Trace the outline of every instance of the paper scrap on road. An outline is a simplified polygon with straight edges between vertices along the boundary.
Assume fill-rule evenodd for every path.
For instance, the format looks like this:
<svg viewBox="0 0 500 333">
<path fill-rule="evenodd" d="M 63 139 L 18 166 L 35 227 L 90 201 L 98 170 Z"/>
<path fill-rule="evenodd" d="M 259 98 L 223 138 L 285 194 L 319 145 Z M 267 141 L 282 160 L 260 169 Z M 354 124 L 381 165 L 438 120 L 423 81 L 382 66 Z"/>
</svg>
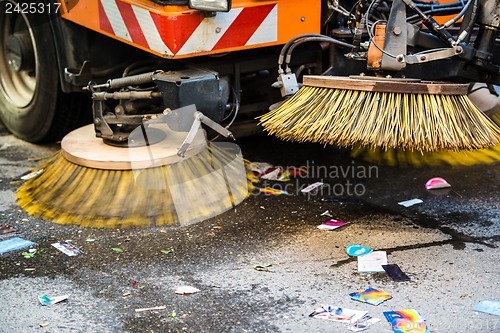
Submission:
<svg viewBox="0 0 500 333">
<path fill-rule="evenodd" d="M 409 281 L 410 279 L 400 268 L 397 264 L 389 264 L 387 265 L 382 265 L 382 266 L 385 271 L 393 280 L 398 282 L 401 281 Z"/>
<path fill-rule="evenodd" d="M 43 305 L 52 305 L 68 299 L 69 296 L 67 295 L 57 296 L 51 297 L 44 295 L 40 295 L 42 296 L 38 296 L 39 302 Z"/>
<path fill-rule="evenodd" d="M 354 332 L 358 332 L 366 330 L 372 325 L 381 321 L 381 319 L 372 317 L 367 314 L 364 316 L 359 320 L 355 322 L 349 326 L 348 327 L 349 330 Z"/>
<path fill-rule="evenodd" d="M 0 238 L 6 238 L 11 237 L 19 233 L 18 229 L 10 225 L 3 223 L 1 223 L 0 226 Z"/>
<path fill-rule="evenodd" d="M 298 168 L 293 166 L 284 167 L 280 166 L 275 166 L 269 163 L 263 162 L 253 162 L 247 161 L 245 164 L 247 169 L 251 171 L 255 176 L 261 179 L 267 180 L 284 182 L 289 181 L 291 177 L 295 177 L 304 176 L 307 174 L 307 169 L 303 167 Z"/>
<path fill-rule="evenodd" d="M 425 187 L 427 190 L 440 189 L 446 188 L 450 188 L 451 186 L 445 179 L 438 177 L 436 177 L 431 179 L 426 182 Z"/>
<path fill-rule="evenodd" d="M 41 169 L 34 171 L 24 175 L 20 177 L 18 177 L 22 180 L 28 180 L 33 178 L 37 176 L 43 172 L 44 170 L 45 169 Z"/>
<path fill-rule="evenodd" d="M 351 299 L 365 303 L 367 303 L 375 306 L 380 304 L 387 300 L 391 299 L 392 297 L 390 294 L 384 291 L 373 288 L 369 288 L 364 290 L 360 290 L 349 294 L 351 297 Z"/>
<path fill-rule="evenodd" d="M 193 294 L 201 291 L 200 289 L 190 286 L 179 286 L 181 287 L 177 287 L 175 291 L 176 294 L 184 295 Z"/>
<path fill-rule="evenodd" d="M 81 254 L 83 254 L 84 253 L 73 245 L 67 242 L 57 242 L 57 243 L 50 244 L 60 251 L 64 253 L 69 256 L 75 256 Z"/>
<path fill-rule="evenodd" d="M 476 311 L 482 312 L 498 316 L 500 316 L 500 301 L 496 300 L 483 300 L 478 304 L 472 308 L 475 312 Z"/>
<path fill-rule="evenodd" d="M 322 305 L 315 310 L 308 316 L 320 319 L 330 320 L 339 322 L 348 323 L 348 324 L 357 322 L 367 314 L 367 311 L 351 310 L 353 309 L 342 308 L 329 305 Z"/>
<path fill-rule="evenodd" d="M 330 212 L 331 211 L 327 210 L 325 211 L 321 214 L 320 215 L 320 216 L 324 216 L 333 217 Z"/>
<path fill-rule="evenodd" d="M 0 254 L 1 254 L 25 248 L 30 246 L 35 245 L 35 243 L 31 241 L 18 237 L 14 237 L 6 240 L 0 241 Z"/>
<path fill-rule="evenodd" d="M 263 196 L 282 195 L 287 195 L 289 194 L 287 191 L 276 188 L 270 187 L 269 186 L 264 188 L 259 188 L 259 194 L 263 195 Z"/>
<path fill-rule="evenodd" d="M 165 310 L 166 308 L 166 306 L 159 306 L 157 307 L 143 308 L 135 309 L 136 312 L 153 311 L 154 310 Z"/>
<path fill-rule="evenodd" d="M 355 244 L 351 244 L 346 247 L 346 253 L 350 256 L 362 256 L 372 252 L 374 250 L 365 246 Z"/>
<path fill-rule="evenodd" d="M 371 273 L 372 272 L 385 272 L 382 265 L 387 265 L 387 255 L 385 251 L 375 251 L 358 257 L 358 271 L 361 272 Z"/>
<path fill-rule="evenodd" d="M 405 201 L 399 202 L 398 204 L 403 206 L 406 207 L 410 207 L 414 205 L 423 203 L 423 200 L 416 198 L 417 199 L 413 199 Z"/>
<path fill-rule="evenodd" d="M 403 332 L 409 332 L 430 333 L 425 320 L 418 311 L 410 309 L 408 310 L 397 310 L 384 312 L 384 315 L 389 323 L 391 324 L 393 331 L 398 333 Z"/>
<path fill-rule="evenodd" d="M 332 219 L 327 221 L 322 224 L 316 227 L 322 230 L 334 230 L 338 228 L 347 224 L 349 223 L 340 220 Z"/>
<path fill-rule="evenodd" d="M 306 187 L 302 189 L 301 190 L 302 193 L 308 193 L 324 185 L 324 183 L 322 182 L 316 182 L 312 184 L 311 184 Z"/>
</svg>

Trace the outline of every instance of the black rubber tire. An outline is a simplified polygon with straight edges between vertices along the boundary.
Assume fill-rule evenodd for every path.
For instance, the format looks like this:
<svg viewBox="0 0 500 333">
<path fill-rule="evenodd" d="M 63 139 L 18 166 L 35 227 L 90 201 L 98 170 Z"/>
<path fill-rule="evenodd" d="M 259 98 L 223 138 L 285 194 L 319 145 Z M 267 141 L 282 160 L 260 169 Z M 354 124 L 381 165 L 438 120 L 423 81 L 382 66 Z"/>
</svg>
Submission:
<svg viewBox="0 0 500 333">
<path fill-rule="evenodd" d="M 0 119 L 8 130 L 21 139 L 35 143 L 54 141 L 61 139 L 66 133 L 79 126 L 91 121 L 90 96 L 86 94 L 62 94 L 59 83 L 58 66 L 54 42 L 50 24 L 44 14 L 3 13 L 7 3 L 16 4 L 18 0 L 0 0 L 0 17 L 0 34 Z M 26 28 L 30 28 L 29 32 L 35 55 L 35 70 L 30 72 L 31 74 L 16 72 L 9 67 L 4 45 L 9 34 Z M 18 89 L 15 84 L 24 79 L 35 81 L 28 83 L 28 98 L 17 93 Z"/>
</svg>

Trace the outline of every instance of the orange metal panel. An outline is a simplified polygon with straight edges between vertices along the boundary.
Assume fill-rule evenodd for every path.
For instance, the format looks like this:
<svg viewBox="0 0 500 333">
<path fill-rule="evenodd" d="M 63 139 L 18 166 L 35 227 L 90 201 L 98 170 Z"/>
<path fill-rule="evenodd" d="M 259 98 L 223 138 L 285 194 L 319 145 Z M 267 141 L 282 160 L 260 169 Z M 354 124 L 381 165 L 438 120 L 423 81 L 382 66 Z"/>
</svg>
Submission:
<svg viewBox="0 0 500 333">
<path fill-rule="evenodd" d="M 289 0 L 259 1 L 259 0 L 233 1 L 232 9 L 227 13 L 218 13 L 211 18 L 202 12 L 190 9 L 186 6 L 162 6 L 146 0 L 88 0 L 76 2 L 73 6 L 66 7 L 63 2 L 63 18 L 162 57 L 173 58 L 182 58 L 284 44 L 294 36 L 305 33 L 319 33 L 320 27 L 321 7 L 320 0 L 311 1 Z"/>
</svg>

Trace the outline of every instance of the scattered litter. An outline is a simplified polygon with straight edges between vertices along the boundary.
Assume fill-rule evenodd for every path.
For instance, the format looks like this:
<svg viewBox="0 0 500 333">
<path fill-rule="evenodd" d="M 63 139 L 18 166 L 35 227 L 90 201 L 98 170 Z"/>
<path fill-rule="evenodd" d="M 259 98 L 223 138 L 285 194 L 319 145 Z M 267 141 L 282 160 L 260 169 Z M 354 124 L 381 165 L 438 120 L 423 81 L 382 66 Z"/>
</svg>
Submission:
<svg viewBox="0 0 500 333">
<path fill-rule="evenodd" d="M 266 187 L 264 188 L 259 188 L 259 194 L 263 195 L 263 196 L 282 195 L 288 195 L 288 192 L 284 190 L 274 188 L 270 187 Z"/>
<path fill-rule="evenodd" d="M 403 206 L 406 207 L 410 207 L 414 205 L 423 203 L 423 200 L 419 199 L 410 199 L 412 200 L 403 201 L 398 203 L 398 204 Z"/>
<path fill-rule="evenodd" d="M 285 182 L 290 180 L 290 174 L 287 170 L 282 167 L 276 167 L 270 163 L 260 162 L 247 162 L 247 168 L 252 171 L 254 175 L 262 179 L 277 181 L 283 181 Z"/>
<path fill-rule="evenodd" d="M 132 294 L 130 293 L 123 293 L 122 296 L 125 297 L 129 296 Z"/>
<path fill-rule="evenodd" d="M 35 243 L 31 241 L 23 239 L 19 237 L 16 237 L 1 241 L 0 242 L 0 254 L 2 254 L 8 252 L 25 248 L 30 246 L 35 245 Z"/>
<path fill-rule="evenodd" d="M 67 295 L 50 297 L 45 295 L 40 295 L 42 296 L 38 296 L 38 298 L 41 304 L 44 305 L 52 305 L 68 299 L 69 296 Z"/>
<path fill-rule="evenodd" d="M 113 248 L 111 249 L 115 252 L 116 252 L 120 253 L 125 251 L 121 248 Z"/>
<path fill-rule="evenodd" d="M 29 259 L 29 258 L 33 258 L 35 255 L 40 254 L 44 252 L 44 249 L 28 249 L 30 250 L 26 252 L 22 252 L 23 257 Z"/>
<path fill-rule="evenodd" d="M 135 309 L 136 312 L 150 311 L 155 310 L 165 310 L 166 308 L 166 306 L 159 306 L 157 307 L 143 308 Z"/>
<path fill-rule="evenodd" d="M 414 310 L 397 310 L 393 311 L 388 311 L 383 313 L 389 323 L 391 324 L 392 328 L 395 333 L 413 332 L 426 333 L 430 333 L 425 320 L 418 311 Z"/>
<path fill-rule="evenodd" d="M 34 171 L 21 176 L 19 179 L 24 180 L 28 180 L 33 178 L 37 176 L 43 172 L 44 170 L 45 169 L 40 169 L 35 171 Z"/>
<path fill-rule="evenodd" d="M 358 272 L 385 272 L 382 265 L 387 265 L 387 255 L 385 251 L 375 251 L 362 256 L 358 256 Z"/>
<path fill-rule="evenodd" d="M 382 267 L 385 271 L 393 280 L 398 282 L 401 281 L 409 281 L 410 279 L 400 268 L 397 264 L 389 264 L 387 265 L 382 265 Z"/>
<path fill-rule="evenodd" d="M 160 251 L 161 253 L 165 254 L 169 254 L 173 252 L 175 250 L 171 249 L 164 249 Z"/>
<path fill-rule="evenodd" d="M 333 217 L 330 213 L 330 212 L 331 211 L 327 210 L 321 214 L 320 215 L 320 216 L 324 216 Z"/>
<path fill-rule="evenodd" d="M 332 219 L 327 221 L 322 224 L 316 227 L 322 230 L 333 230 L 345 225 L 349 223 L 339 220 Z"/>
<path fill-rule="evenodd" d="M 190 286 L 180 286 L 182 287 L 177 287 L 175 291 L 176 294 L 184 295 L 193 294 L 201 291 L 200 289 Z"/>
<path fill-rule="evenodd" d="M 302 193 L 308 193 L 324 185 L 324 183 L 322 182 L 316 182 L 302 189 L 301 190 Z"/>
<path fill-rule="evenodd" d="M 50 324 L 46 322 L 44 323 L 40 323 L 39 326 L 43 328 L 44 327 L 50 326 L 48 325 Z"/>
<path fill-rule="evenodd" d="M 2 223 L 4 224 L 0 224 L 0 239 L 3 238 L 8 238 L 20 233 L 18 229 L 7 224 Z"/>
<path fill-rule="evenodd" d="M 478 304 L 472 308 L 475 312 L 476 311 L 482 312 L 498 316 L 500 316 L 500 301 L 496 300 L 483 300 Z"/>
<path fill-rule="evenodd" d="M 93 242 L 97 239 L 92 238 L 88 237 L 90 238 L 86 238 L 85 241 L 88 242 Z"/>
<path fill-rule="evenodd" d="M 69 256 L 75 256 L 81 254 L 85 253 L 84 252 L 80 250 L 73 245 L 68 242 L 55 242 L 57 243 L 52 243 L 51 245 L 60 251 Z"/>
<path fill-rule="evenodd" d="M 139 283 L 138 282 L 134 280 L 134 281 L 131 282 L 132 287 L 133 286 L 135 286 Z"/>
<path fill-rule="evenodd" d="M 451 186 L 445 179 L 438 177 L 428 180 L 427 183 L 425 185 L 426 190 L 441 189 L 446 188 L 450 188 Z"/>
<path fill-rule="evenodd" d="M 259 265 L 253 266 L 253 270 L 254 269 L 258 271 L 271 272 L 273 272 L 267 268 L 274 266 L 271 264 L 269 264 L 264 266 Z"/>
<path fill-rule="evenodd" d="M 368 313 L 365 311 L 353 310 L 345 308 L 336 307 L 329 305 L 322 305 L 313 311 L 309 316 L 315 318 L 320 319 L 329 320 L 351 324 L 352 323 L 358 322 Z"/>
<path fill-rule="evenodd" d="M 172 312 L 168 314 L 168 318 L 175 318 L 177 317 L 177 313 L 174 309 Z"/>
<path fill-rule="evenodd" d="M 24 271 L 33 271 L 36 269 L 34 268 L 25 268 Z"/>
<path fill-rule="evenodd" d="M 307 174 L 307 168 L 299 168 L 292 166 L 287 167 L 275 166 L 269 163 L 263 162 L 251 162 L 247 161 L 246 165 L 249 170 L 253 172 L 254 175 L 262 179 L 268 180 L 285 182 L 290 180 L 290 177 L 294 177 L 303 176 Z"/>
<path fill-rule="evenodd" d="M 346 251 L 348 255 L 353 256 L 362 256 L 367 254 L 373 251 L 374 250 L 365 246 L 355 244 L 351 244 L 346 247 Z"/>
<path fill-rule="evenodd" d="M 368 289 L 357 291 L 349 294 L 351 297 L 351 299 L 365 303 L 367 303 L 375 306 L 380 304 L 387 300 L 391 299 L 393 297 L 389 293 L 373 288 L 368 288 Z"/>
<path fill-rule="evenodd" d="M 363 331 L 368 329 L 369 327 L 370 326 L 381 321 L 381 319 L 372 317 L 367 314 L 360 319 L 349 326 L 348 327 L 349 330 L 355 332 Z"/>
<path fill-rule="evenodd" d="M 343 205 L 363 205 L 364 203 L 363 201 L 357 198 L 347 197 L 342 198 L 334 197 L 336 198 L 329 197 L 325 197 L 320 199 L 321 202 Z"/>
</svg>

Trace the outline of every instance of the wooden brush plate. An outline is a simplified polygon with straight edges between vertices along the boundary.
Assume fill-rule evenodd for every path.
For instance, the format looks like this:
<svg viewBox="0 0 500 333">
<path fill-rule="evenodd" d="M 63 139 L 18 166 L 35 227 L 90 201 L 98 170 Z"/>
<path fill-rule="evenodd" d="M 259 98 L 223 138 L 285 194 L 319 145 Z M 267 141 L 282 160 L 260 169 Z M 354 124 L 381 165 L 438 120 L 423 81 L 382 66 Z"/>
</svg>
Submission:
<svg viewBox="0 0 500 333">
<path fill-rule="evenodd" d="M 467 94 L 468 84 L 461 84 L 442 82 L 427 81 L 415 82 L 415 80 L 395 79 L 391 79 L 372 77 L 350 77 L 328 76 L 304 76 L 303 81 L 303 85 L 314 87 L 364 91 L 375 92 L 397 93 L 418 94 L 431 94 L 454 95 L 462 95 Z"/>
<path fill-rule="evenodd" d="M 76 164 L 92 168 L 111 170 L 121 170 L 142 169 L 177 163 L 189 158 L 199 153 L 205 149 L 207 145 L 204 132 L 200 129 L 190 147 L 186 152 L 185 157 L 178 157 L 177 150 L 185 139 L 187 132 L 175 132 L 169 129 L 166 124 L 155 124 L 149 125 L 166 133 L 165 139 L 159 142 L 149 146 L 127 148 L 115 147 L 105 144 L 102 139 L 95 137 L 94 125 L 91 124 L 75 130 L 64 137 L 61 143 L 61 148 L 63 156 L 69 161 Z"/>
</svg>

